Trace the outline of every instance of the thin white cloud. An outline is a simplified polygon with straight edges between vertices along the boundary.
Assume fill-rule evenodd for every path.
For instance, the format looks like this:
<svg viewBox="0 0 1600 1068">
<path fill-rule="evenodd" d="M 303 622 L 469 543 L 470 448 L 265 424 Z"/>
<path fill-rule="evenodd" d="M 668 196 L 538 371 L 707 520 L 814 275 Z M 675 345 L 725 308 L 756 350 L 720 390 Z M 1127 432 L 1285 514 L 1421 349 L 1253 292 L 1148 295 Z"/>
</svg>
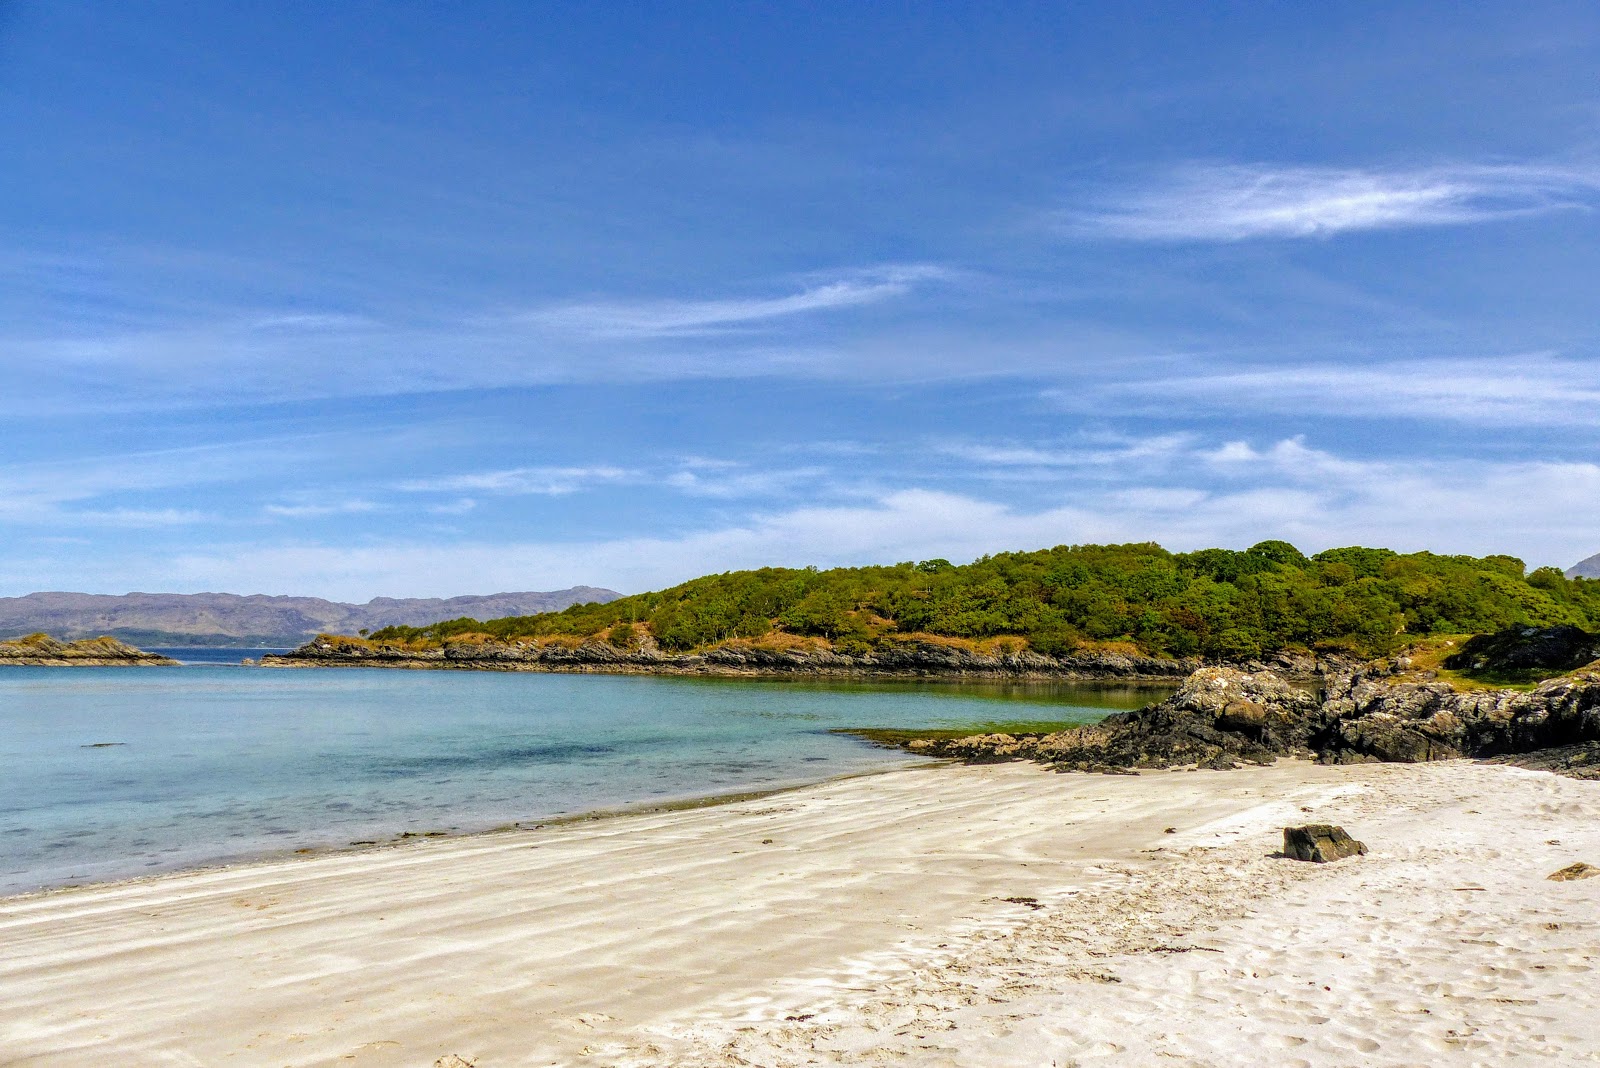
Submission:
<svg viewBox="0 0 1600 1068">
<path fill-rule="evenodd" d="M 51 511 L 38 516 L 40 520 L 64 526 L 99 526 L 138 529 L 145 529 L 184 526 L 214 521 L 216 517 L 198 510 L 169 508 L 161 509 L 117 508 L 98 510 Z"/>
<path fill-rule="evenodd" d="M 0 522 L 70 527 L 74 524 L 147 528 L 191 524 L 217 518 L 191 508 L 125 507 L 111 503 L 130 494 L 170 494 L 254 478 L 266 464 L 288 465 L 318 446 L 340 438 L 340 434 L 296 435 L 214 444 L 11 464 L 0 469 Z"/>
<path fill-rule="evenodd" d="M 334 515 L 367 513 L 377 510 L 379 506 L 374 502 L 363 499 L 353 499 L 341 501 L 317 503 L 308 502 L 287 504 L 277 503 L 269 503 L 263 507 L 263 511 L 270 515 L 287 518 L 314 518 Z"/>
<path fill-rule="evenodd" d="M 1307 238 L 1353 231 L 1465 224 L 1592 205 L 1600 191 L 1600 170 L 1532 165 L 1453 165 L 1407 170 L 1277 166 L 1196 166 L 1182 168 L 1158 182 L 1094 199 L 1060 213 L 1057 221 L 1069 231 L 1086 235 L 1150 241 L 1237 241 L 1255 238 Z"/>
<path fill-rule="evenodd" d="M 820 467 L 751 471 L 724 464 L 709 465 L 702 462 L 666 475 L 665 486 L 691 496 L 724 499 L 770 496 L 792 492 L 798 485 L 827 477 L 828 469 Z"/>
<path fill-rule="evenodd" d="M 1369 366 L 1322 364 L 1272 367 L 1124 382 L 1070 392 L 1052 391 L 1051 396 L 1066 407 L 1097 410 L 1158 410 L 1170 414 L 1210 411 L 1333 415 L 1350 417 L 1455 422 L 1501 427 L 1511 425 L 1540 427 L 1600 425 L 1600 362 L 1535 354 L 1494 358 L 1408 360 Z"/>
<path fill-rule="evenodd" d="M 265 315 L 248 323 L 248 328 L 257 331 L 331 331 L 379 328 L 381 323 L 367 316 L 336 313 L 287 313 Z"/>
<path fill-rule="evenodd" d="M 935 445 L 935 452 L 977 465 L 981 469 L 1032 468 L 1061 469 L 1096 468 L 1140 462 L 1159 462 L 1184 451 L 1193 440 L 1193 435 L 1182 433 L 1154 435 L 1148 438 L 1047 446 L 969 442 L 948 442 Z"/>
<path fill-rule="evenodd" d="M 748 299 L 604 301 L 557 304 L 523 314 L 521 320 L 547 329 L 597 339 L 637 339 L 699 336 L 812 312 L 868 305 L 905 295 L 919 282 L 943 276 L 945 272 L 929 265 L 910 265 L 855 272 L 781 296 Z"/>
<path fill-rule="evenodd" d="M 510 496 L 521 495 L 537 495 L 560 496 L 570 494 L 596 484 L 619 482 L 631 476 L 628 470 L 611 466 L 578 467 L 536 466 L 408 480 L 396 484 L 395 488 L 405 492 L 434 493 L 479 493 Z"/>
</svg>

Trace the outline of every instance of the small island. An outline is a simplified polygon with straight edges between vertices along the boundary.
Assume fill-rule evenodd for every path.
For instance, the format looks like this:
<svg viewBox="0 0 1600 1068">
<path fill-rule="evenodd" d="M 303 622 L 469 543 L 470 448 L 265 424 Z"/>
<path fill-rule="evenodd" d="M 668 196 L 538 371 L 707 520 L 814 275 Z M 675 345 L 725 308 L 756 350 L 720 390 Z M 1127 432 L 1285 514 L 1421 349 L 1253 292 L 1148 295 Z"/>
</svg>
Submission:
<svg viewBox="0 0 1600 1068">
<path fill-rule="evenodd" d="M 0 666 L 96 667 L 145 666 L 178 666 L 178 661 L 158 654 L 147 652 L 109 636 L 65 642 L 42 632 L 0 642 Z"/>
</svg>

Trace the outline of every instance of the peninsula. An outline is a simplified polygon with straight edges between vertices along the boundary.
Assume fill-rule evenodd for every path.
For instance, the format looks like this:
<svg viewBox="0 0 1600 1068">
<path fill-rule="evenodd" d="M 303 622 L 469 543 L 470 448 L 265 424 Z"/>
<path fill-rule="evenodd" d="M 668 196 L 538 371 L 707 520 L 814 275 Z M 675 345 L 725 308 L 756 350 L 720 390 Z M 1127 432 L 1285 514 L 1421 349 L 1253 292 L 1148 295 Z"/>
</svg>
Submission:
<svg viewBox="0 0 1600 1068">
<path fill-rule="evenodd" d="M 179 661 L 141 650 L 112 637 L 107 636 L 64 642 L 41 632 L 16 639 L 0 641 L 0 666 L 175 666 Z"/>
<path fill-rule="evenodd" d="M 830 570 L 769 568 L 706 576 L 669 589 L 538 614 L 481 621 L 467 617 L 420 626 L 390 626 L 364 636 L 322 634 L 287 655 L 263 657 L 266 665 L 778 675 L 819 674 L 1181 679 L 1206 662 L 1265 668 L 1307 679 L 1327 663 L 1388 657 L 1423 636 L 1467 636 L 1516 626 L 1600 628 L 1600 582 L 1568 578 L 1555 568 L 1529 569 L 1511 556 L 1465 557 L 1353 547 L 1306 556 L 1289 543 L 1268 540 L 1242 552 L 1217 548 L 1175 555 L 1154 544 L 1068 546 L 988 556 L 960 567 L 943 560 Z"/>
</svg>

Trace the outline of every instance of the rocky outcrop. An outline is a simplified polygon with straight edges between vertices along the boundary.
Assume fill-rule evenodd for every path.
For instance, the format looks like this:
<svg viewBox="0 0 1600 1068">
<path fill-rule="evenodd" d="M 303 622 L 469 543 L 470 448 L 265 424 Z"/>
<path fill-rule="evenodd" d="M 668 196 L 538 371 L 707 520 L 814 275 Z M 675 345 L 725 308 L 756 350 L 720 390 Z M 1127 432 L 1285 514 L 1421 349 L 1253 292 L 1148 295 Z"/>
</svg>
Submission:
<svg viewBox="0 0 1600 1068">
<path fill-rule="evenodd" d="M 71 642 L 63 642 L 44 634 L 34 634 L 18 639 L 0 642 L 0 665 L 23 666 L 175 666 L 179 662 L 160 655 L 146 652 L 111 637 L 102 637 Z"/>
<path fill-rule="evenodd" d="M 1316 741 L 1320 752 L 1334 759 L 1412 762 L 1463 756 L 1498 756 L 1600 742 L 1600 670 L 1585 670 L 1550 680 L 1529 691 L 1487 689 L 1462 691 L 1442 681 L 1411 681 L 1358 672 L 1330 678 L 1321 715 L 1327 722 L 1326 733 Z"/>
<path fill-rule="evenodd" d="M 1528 671 L 1570 671 L 1600 659 L 1600 635 L 1591 634 L 1571 624 L 1544 628 L 1528 626 L 1513 627 L 1495 633 L 1478 635 L 1468 640 L 1460 650 L 1443 661 L 1446 668 L 1477 673 L 1504 673 Z"/>
<path fill-rule="evenodd" d="M 1339 763 L 1375 761 L 1416 762 L 1465 756 L 1509 758 L 1518 755 L 1565 750 L 1572 767 L 1586 766 L 1600 744 L 1600 671 L 1579 672 L 1548 681 L 1531 691 L 1495 690 L 1461 691 L 1443 681 L 1389 675 L 1373 668 L 1325 673 L 1320 690 L 1292 685 L 1273 672 L 1245 672 L 1229 667 L 1205 667 L 1193 673 L 1173 697 L 1134 712 L 1115 714 L 1096 724 L 1037 735 L 986 735 L 952 739 L 913 739 L 903 744 L 914 752 L 973 761 L 1032 759 L 1066 770 L 1128 770 L 1188 765 L 1220 769 L 1292 755 Z"/>
<path fill-rule="evenodd" d="M 821 647 L 774 648 L 735 642 L 694 653 L 666 653 L 650 642 L 624 650 L 596 638 L 576 644 L 517 641 L 460 640 L 423 648 L 322 635 L 286 655 L 261 657 L 262 666 L 371 666 L 375 667 L 732 675 L 780 675 L 985 676 L 1094 679 L 1123 678 L 1177 681 L 1192 672 L 1199 662 L 1112 653 L 1097 653 L 1052 657 L 1028 651 L 989 654 L 958 646 L 925 641 L 887 642 L 862 655 L 850 655 Z"/>
<path fill-rule="evenodd" d="M 1292 685 L 1273 671 L 1247 672 L 1227 667 L 1202 667 L 1191 674 L 1173 697 L 1134 712 L 1114 714 L 1097 723 L 1042 735 L 989 735 L 967 738 L 909 741 L 906 746 L 914 751 L 974 761 L 1034 759 L 1068 770 L 1105 770 L 1168 767 L 1190 764 L 1213 768 L 1235 767 L 1240 762 L 1268 764 L 1284 753 L 1309 752 L 1320 700 L 1313 688 Z"/>
</svg>

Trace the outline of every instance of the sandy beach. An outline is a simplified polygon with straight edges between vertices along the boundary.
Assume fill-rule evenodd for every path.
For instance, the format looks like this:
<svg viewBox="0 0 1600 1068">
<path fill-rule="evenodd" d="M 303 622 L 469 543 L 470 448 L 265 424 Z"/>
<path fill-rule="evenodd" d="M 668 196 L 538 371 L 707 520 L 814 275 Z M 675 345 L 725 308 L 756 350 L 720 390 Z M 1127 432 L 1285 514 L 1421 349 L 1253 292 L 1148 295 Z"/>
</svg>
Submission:
<svg viewBox="0 0 1600 1068">
<path fill-rule="evenodd" d="M 1600 783 L 1472 763 L 1327 767 L 1287 761 L 1270 768 L 1131 776 L 1057 775 L 1030 765 L 907 768 L 704 809 L 629 816 L 169 876 L 0 901 L 0 1065 L 429 1065 L 452 1055 L 479 1068 L 530 1065 L 1417 1065 L 1575 1064 L 1600 1061 L 1600 879 L 1551 883 L 1545 876 L 1578 860 L 1600 864 Z M 1370 846 L 1370 855 L 1321 866 L 1275 858 L 1286 822 L 1337 821 Z"/>
</svg>

